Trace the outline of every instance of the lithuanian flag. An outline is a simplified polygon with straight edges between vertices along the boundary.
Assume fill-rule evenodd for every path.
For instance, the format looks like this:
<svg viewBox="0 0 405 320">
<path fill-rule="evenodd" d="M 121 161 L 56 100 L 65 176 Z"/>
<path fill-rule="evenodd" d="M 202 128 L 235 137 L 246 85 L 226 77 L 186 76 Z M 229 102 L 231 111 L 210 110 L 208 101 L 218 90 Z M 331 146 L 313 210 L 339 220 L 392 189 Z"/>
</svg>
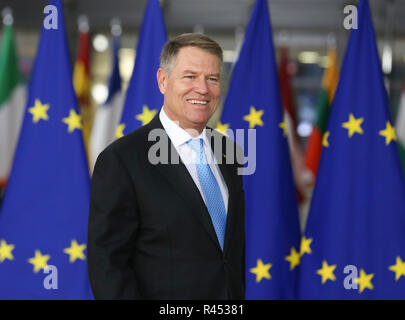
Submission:
<svg viewBox="0 0 405 320">
<path fill-rule="evenodd" d="M 308 141 L 305 158 L 305 164 L 312 173 L 315 181 L 318 168 L 322 147 L 327 141 L 327 137 L 324 136 L 328 120 L 331 105 L 335 92 L 338 80 L 338 73 L 339 73 L 337 61 L 337 52 L 335 48 L 329 50 L 328 57 L 328 65 L 323 76 L 322 87 L 319 100 L 316 123 L 315 123 L 310 137 Z"/>
</svg>

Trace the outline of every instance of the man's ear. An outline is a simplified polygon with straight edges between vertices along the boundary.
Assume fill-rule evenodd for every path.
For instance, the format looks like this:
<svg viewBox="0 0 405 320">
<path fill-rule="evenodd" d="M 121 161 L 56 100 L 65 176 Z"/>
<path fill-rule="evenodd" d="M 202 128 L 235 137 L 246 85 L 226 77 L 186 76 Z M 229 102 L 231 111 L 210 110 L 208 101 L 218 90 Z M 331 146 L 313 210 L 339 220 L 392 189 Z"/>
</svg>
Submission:
<svg viewBox="0 0 405 320">
<path fill-rule="evenodd" d="M 160 92 L 163 94 L 165 94 L 166 90 L 167 80 L 168 76 L 165 71 L 161 68 L 159 68 L 157 72 L 157 80 Z"/>
</svg>

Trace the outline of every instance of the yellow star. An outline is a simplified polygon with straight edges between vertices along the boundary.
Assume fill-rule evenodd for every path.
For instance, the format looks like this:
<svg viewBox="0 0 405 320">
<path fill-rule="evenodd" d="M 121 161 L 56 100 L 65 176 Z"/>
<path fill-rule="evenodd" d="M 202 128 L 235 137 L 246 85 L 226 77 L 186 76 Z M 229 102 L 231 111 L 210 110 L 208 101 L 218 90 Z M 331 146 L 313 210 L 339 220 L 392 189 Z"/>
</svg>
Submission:
<svg viewBox="0 0 405 320">
<path fill-rule="evenodd" d="M 224 135 L 228 136 L 226 132 L 227 128 L 228 130 L 230 125 L 228 123 L 224 124 L 222 124 L 219 120 L 217 124 L 215 131 L 216 130 Z"/>
<path fill-rule="evenodd" d="M 322 284 L 323 284 L 328 280 L 335 281 L 336 279 L 335 275 L 333 273 L 337 265 L 328 265 L 327 261 L 324 260 L 322 263 L 322 268 L 317 270 L 317 274 L 319 274 L 322 278 Z"/>
<path fill-rule="evenodd" d="M 48 120 L 49 118 L 47 112 L 50 107 L 48 104 L 42 104 L 40 100 L 36 98 L 34 106 L 28 109 L 29 111 L 33 116 L 33 122 L 36 123 L 40 120 Z"/>
<path fill-rule="evenodd" d="M 312 238 L 308 238 L 308 239 L 303 236 L 301 240 L 300 249 L 300 254 L 301 256 L 306 253 L 309 254 L 311 254 L 312 251 L 311 250 L 310 245 L 312 241 Z"/>
<path fill-rule="evenodd" d="M 290 255 L 285 258 L 286 261 L 290 262 L 290 271 L 294 269 L 294 268 L 300 264 L 300 260 L 301 256 L 299 252 L 296 251 L 294 247 L 292 247 L 291 250 Z"/>
<path fill-rule="evenodd" d="M 12 244 L 6 244 L 8 243 L 4 240 L 1 240 L 0 245 L 0 263 L 1 263 L 7 259 L 11 260 L 15 260 L 14 259 L 12 252 L 12 250 L 16 247 Z"/>
<path fill-rule="evenodd" d="M 264 110 L 261 110 L 257 111 L 254 106 L 251 106 L 250 108 L 250 112 L 249 114 L 244 116 L 243 119 L 248 122 L 249 122 L 249 128 L 251 129 L 255 127 L 257 125 L 262 126 L 264 125 L 261 119 L 262 114 L 263 116 Z"/>
<path fill-rule="evenodd" d="M 64 249 L 64 253 L 68 254 L 70 256 L 69 261 L 71 263 L 75 262 L 77 258 L 78 259 L 85 260 L 86 257 L 85 256 L 83 252 L 86 248 L 86 246 L 85 244 L 79 245 L 75 239 L 74 238 L 71 242 L 71 247 Z"/>
<path fill-rule="evenodd" d="M 123 137 L 124 135 L 123 131 L 124 131 L 126 125 L 124 124 L 119 124 L 116 129 L 115 134 L 115 136 L 117 139 Z"/>
<path fill-rule="evenodd" d="M 328 139 L 330 135 L 330 133 L 331 132 L 327 131 L 323 134 L 322 143 L 323 147 L 329 147 L 329 143 Z"/>
<path fill-rule="evenodd" d="M 269 270 L 272 266 L 272 264 L 263 264 L 262 260 L 260 259 L 257 260 L 257 266 L 254 268 L 252 268 L 251 267 L 250 272 L 256 275 L 256 283 L 259 283 L 263 278 L 270 279 L 271 279 L 271 274 L 270 276 Z"/>
<path fill-rule="evenodd" d="M 34 266 L 34 273 L 36 273 L 42 269 L 45 269 L 47 266 L 47 261 L 50 259 L 50 255 L 42 255 L 40 251 L 38 250 L 35 251 L 35 255 L 34 257 L 29 259 L 28 262 Z"/>
<path fill-rule="evenodd" d="M 68 132 L 70 133 L 74 131 L 76 129 L 82 129 L 81 116 L 82 115 L 77 114 L 75 110 L 74 109 L 70 109 L 69 117 L 63 118 L 63 122 L 68 125 Z"/>
<path fill-rule="evenodd" d="M 279 127 L 283 129 L 283 135 L 286 136 L 288 135 L 288 130 L 287 125 L 285 121 L 285 119 L 283 122 L 279 123 Z"/>
<path fill-rule="evenodd" d="M 373 289 L 373 284 L 372 286 L 371 280 L 374 276 L 374 274 L 366 274 L 364 270 L 362 268 L 360 271 L 360 276 L 356 279 L 355 280 L 359 285 L 360 286 L 359 290 L 359 294 L 363 292 L 365 288 L 367 288 L 371 290 Z"/>
<path fill-rule="evenodd" d="M 348 130 L 348 135 L 350 139 L 354 134 L 355 133 L 363 134 L 363 129 L 362 131 L 361 125 L 364 120 L 364 118 L 359 118 L 357 119 L 350 113 L 348 121 L 342 124 L 342 127 Z"/>
<path fill-rule="evenodd" d="M 143 108 L 143 112 L 140 114 L 136 115 L 136 119 L 142 121 L 142 125 L 145 125 L 149 123 L 153 118 L 157 112 L 157 110 L 153 109 L 150 110 L 147 105 L 144 105 Z"/>
<path fill-rule="evenodd" d="M 396 264 L 389 267 L 389 271 L 390 270 L 394 272 L 395 272 L 395 280 L 397 281 L 401 276 L 405 276 L 405 261 L 404 263 L 398 255 L 396 259 Z"/>
<path fill-rule="evenodd" d="M 397 139 L 394 126 L 393 128 L 388 120 L 386 123 L 386 127 L 384 130 L 380 130 L 379 133 L 379 135 L 384 136 L 386 140 L 386 145 L 389 145 L 392 140 L 396 141 Z"/>
</svg>

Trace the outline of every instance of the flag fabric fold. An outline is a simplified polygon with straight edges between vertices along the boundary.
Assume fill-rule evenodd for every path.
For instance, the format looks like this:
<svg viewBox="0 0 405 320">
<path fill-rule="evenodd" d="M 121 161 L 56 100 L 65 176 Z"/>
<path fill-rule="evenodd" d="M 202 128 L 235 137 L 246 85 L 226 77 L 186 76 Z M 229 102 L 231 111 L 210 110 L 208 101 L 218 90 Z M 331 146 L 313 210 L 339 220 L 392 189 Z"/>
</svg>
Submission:
<svg viewBox="0 0 405 320">
<path fill-rule="evenodd" d="M 404 79 L 404 85 L 402 95 L 401 97 L 399 109 L 396 122 L 396 128 L 398 136 L 398 144 L 401 161 L 404 175 L 405 178 L 405 77 Z"/>
<path fill-rule="evenodd" d="M 112 59 L 112 69 L 109 81 L 108 94 L 107 100 L 103 105 L 99 107 L 95 115 L 90 140 L 90 166 L 92 171 L 99 153 L 111 143 L 114 141 L 118 124 L 121 116 L 123 106 L 124 98 L 121 85 L 122 81 L 119 69 L 119 60 L 120 36 L 113 36 Z"/>
<path fill-rule="evenodd" d="M 245 157 L 253 161 L 252 156 L 256 158 L 256 169 L 253 174 L 244 176 L 244 182 L 246 206 L 246 299 L 293 299 L 295 295 L 295 283 L 300 256 L 299 240 L 300 236 L 298 214 L 297 196 L 294 184 L 286 134 L 286 126 L 284 121 L 278 79 L 267 0 L 256 0 L 238 60 L 235 65 L 221 118 L 221 126 L 233 129 L 245 129 Z M 248 137 L 248 129 L 255 129 L 256 135 L 256 144 L 256 155 L 246 155 Z"/>
<path fill-rule="evenodd" d="M 87 272 L 86 253 L 87 227 L 90 187 L 90 181 L 82 137 L 80 117 L 72 82 L 72 74 L 65 31 L 62 0 L 50 0 L 50 13 L 53 27 L 49 28 L 49 16 L 45 17 L 30 84 L 26 111 L 13 166 L 0 213 L 0 299 L 92 299 Z"/>
<path fill-rule="evenodd" d="M 387 99 L 368 1 L 360 0 L 358 8 L 358 28 L 351 31 L 334 100 L 331 108 L 327 129 L 327 146 L 323 148 L 309 215 L 305 238 L 310 242 L 310 254 L 301 258 L 299 297 L 303 299 L 405 299 L 405 183 L 402 175 L 395 132 L 389 112 Z"/>
<path fill-rule="evenodd" d="M 134 67 L 126 95 L 121 120 L 116 132 L 116 137 L 118 138 L 148 123 L 157 113 L 163 105 L 163 97 L 159 90 L 157 82 L 156 75 L 160 62 L 160 53 L 167 39 L 163 17 L 158 0 L 149 0 L 145 12 L 144 17 L 139 36 Z"/>
</svg>

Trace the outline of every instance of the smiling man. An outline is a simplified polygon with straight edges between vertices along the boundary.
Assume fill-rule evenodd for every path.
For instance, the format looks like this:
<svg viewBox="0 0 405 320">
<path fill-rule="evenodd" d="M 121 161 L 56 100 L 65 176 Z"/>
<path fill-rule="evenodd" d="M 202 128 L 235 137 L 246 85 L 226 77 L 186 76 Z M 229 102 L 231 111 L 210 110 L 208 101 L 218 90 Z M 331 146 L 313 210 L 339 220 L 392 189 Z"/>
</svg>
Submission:
<svg viewBox="0 0 405 320">
<path fill-rule="evenodd" d="M 237 175 L 238 164 L 234 163 L 224 163 L 222 151 L 230 141 L 224 136 L 207 128 L 206 124 L 217 108 L 220 92 L 220 78 L 222 59 L 222 50 L 216 42 L 206 36 L 198 34 L 183 34 L 169 41 L 163 48 L 157 79 L 160 91 L 164 96 L 164 104 L 159 114 L 148 124 L 113 143 L 102 152 L 96 162 L 92 180 L 88 241 L 88 254 L 89 276 L 95 299 L 243 299 L 245 272 L 244 195 L 241 176 Z M 176 158 L 182 160 L 156 164 L 150 160 L 149 152 L 155 143 L 150 138 L 152 132 L 164 132 L 160 142 L 167 141 L 167 148 L 161 148 L 160 153 L 167 153 L 168 158 Z M 221 150 L 214 150 L 219 146 Z"/>
</svg>

